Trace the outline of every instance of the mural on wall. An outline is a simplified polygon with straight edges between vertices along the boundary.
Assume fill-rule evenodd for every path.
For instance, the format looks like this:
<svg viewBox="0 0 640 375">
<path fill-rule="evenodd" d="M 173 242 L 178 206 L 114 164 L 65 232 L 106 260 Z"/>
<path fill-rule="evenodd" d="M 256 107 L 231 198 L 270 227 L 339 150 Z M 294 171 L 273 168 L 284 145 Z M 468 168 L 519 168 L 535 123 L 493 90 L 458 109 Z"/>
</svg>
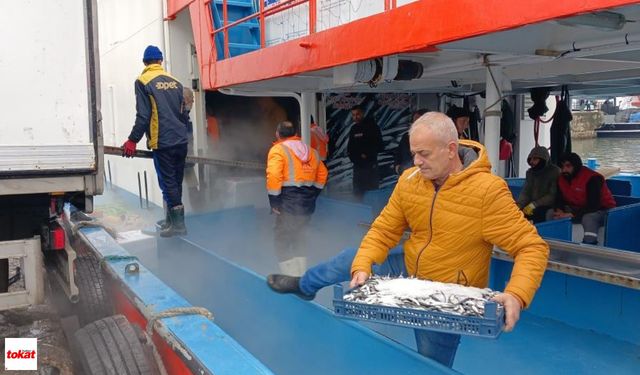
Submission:
<svg viewBox="0 0 640 375">
<path fill-rule="evenodd" d="M 347 146 L 349 131 L 353 123 L 350 109 L 356 105 L 361 105 L 364 111 L 365 116 L 372 117 L 381 130 L 385 150 L 378 155 L 378 164 L 381 179 L 380 186 L 382 188 L 393 185 L 397 179 L 393 166 L 394 160 L 394 153 L 402 136 L 408 129 L 411 123 L 412 104 L 413 98 L 411 94 L 379 93 L 375 94 L 332 94 L 326 98 L 327 129 L 330 139 L 330 156 L 326 163 L 329 169 L 329 189 L 333 192 L 337 191 L 341 192 L 352 191 L 352 164 L 347 155 Z"/>
</svg>

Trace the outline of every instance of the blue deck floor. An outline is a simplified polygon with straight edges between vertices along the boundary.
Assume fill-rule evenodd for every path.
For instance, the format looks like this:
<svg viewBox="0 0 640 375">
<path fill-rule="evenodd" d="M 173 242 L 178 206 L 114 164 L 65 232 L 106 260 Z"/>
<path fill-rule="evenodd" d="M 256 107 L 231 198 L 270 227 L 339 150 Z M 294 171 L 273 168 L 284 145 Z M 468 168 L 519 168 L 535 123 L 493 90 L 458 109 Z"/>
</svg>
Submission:
<svg viewBox="0 0 640 375">
<path fill-rule="evenodd" d="M 333 348 L 314 346 L 315 338 L 305 337 L 305 320 L 296 318 L 296 313 L 305 315 L 306 303 L 293 297 L 260 292 L 257 302 L 239 301 L 225 294 L 224 282 L 234 279 L 213 266 L 222 257 L 262 275 L 277 271 L 277 263 L 272 242 L 273 219 L 266 210 L 234 209 L 221 213 L 197 215 L 188 218 L 189 235 L 182 240 L 176 239 L 132 243 L 125 246 L 153 272 L 193 304 L 208 307 L 216 316 L 216 322 L 250 351 L 264 351 L 264 346 L 290 342 L 298 337 L 306 348 L 290 348 L 288 354 L 300 350 L 306 354 L 315 352 L 327 361 L 326 368 L 321 363 L 305 369 L 305 373 L 343 373 L 331 368 L 329 357 Z M 576 328 L 558 321 L 539 317 L 525 311 L 515 331 L 493 340 L 464 337 L 453 368 L 466 374 L 640 374 L 640 346 L 592 331 Z M 313 230 L 307 234 L 308 243 L 307 254 L 311 264 L 326 259 L 345 247 L 357 245 L 365 230 L 354 223 L 370 220 L 368 208 L 355 204 L 347 208 L 326 201 L 320 204 L 312 223 Z M 243 302 L 247 307 L 279 305 L 286 302 L 280 307 L 294 309 L 278 321 L 261 322 L 271 327 L 248 333 L 246 320 L 261 311 L 243 311 Z M 268 354 L 273 358 L 262 358 L 276 373 L 289 374 L 300 373 L 301 369 L 285 364 L 297 362 L 282 356 L 282 348 L 275 348 Z M 394 327 L 376 325 L 374 329 L 413 350 L 414 346 L 412 331 Z M 326 289 L 315 301 L 330 308 L 330 290 Z M 261 335 L 275 330 L 281 336 L 276 340 Z M 350 354 L 355 361 L 364 359 L 357 354 Z M 333 332 L 338 343 L 341 339 L 338 332 Z"/>
</svg>

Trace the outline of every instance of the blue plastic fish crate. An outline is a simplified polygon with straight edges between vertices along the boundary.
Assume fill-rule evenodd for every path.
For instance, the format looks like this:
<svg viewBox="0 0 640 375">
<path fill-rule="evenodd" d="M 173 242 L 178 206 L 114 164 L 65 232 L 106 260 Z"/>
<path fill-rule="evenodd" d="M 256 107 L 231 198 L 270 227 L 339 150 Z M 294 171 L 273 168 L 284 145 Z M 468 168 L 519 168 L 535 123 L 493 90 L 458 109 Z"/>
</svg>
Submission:
<svg viewBox="0 0 640 375">
<path fill-rule="evenodd" d="M 355 320 L 387 324 L 416 329 L 422 329 L 455 334 L 491 338 L 496 338 L 501 334 L 504 321 L 504 308 L 498 309 L 498 304 L 493 302 L 485 303 L 484 317 L 463 316 L 434 311 L 384 306 L 347 301 L 343 300 L 343 287 L 337 284 L 334 288 L 334 297 L 333 302 L 335 314 L 340 317 Z"/>
</svg>

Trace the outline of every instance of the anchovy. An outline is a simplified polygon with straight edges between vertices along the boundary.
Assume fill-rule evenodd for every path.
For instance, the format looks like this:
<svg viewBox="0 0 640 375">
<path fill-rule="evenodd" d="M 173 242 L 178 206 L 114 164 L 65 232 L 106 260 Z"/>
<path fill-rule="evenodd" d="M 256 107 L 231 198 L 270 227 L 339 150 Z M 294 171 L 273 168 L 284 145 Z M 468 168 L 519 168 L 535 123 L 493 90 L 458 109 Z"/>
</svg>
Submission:
<svg viewBox="0 0 640 375">
<path fill-rule="evenodd" d="M 498 293 L 488 288 L 483 289 L 472 287 L 467 287 L 457 284 L 443 283 L 413 278 L 395 278 L 375 276 L 366 281 L 363 285 L 352 290 L 343 297 L 345 301 L 385 306 L 432 311 L 453 314 L 463 316 L 483 316 L 485 303 L 489 301 Z M 499 305 L 499 309 L 503 308 Z"/>
</svg>

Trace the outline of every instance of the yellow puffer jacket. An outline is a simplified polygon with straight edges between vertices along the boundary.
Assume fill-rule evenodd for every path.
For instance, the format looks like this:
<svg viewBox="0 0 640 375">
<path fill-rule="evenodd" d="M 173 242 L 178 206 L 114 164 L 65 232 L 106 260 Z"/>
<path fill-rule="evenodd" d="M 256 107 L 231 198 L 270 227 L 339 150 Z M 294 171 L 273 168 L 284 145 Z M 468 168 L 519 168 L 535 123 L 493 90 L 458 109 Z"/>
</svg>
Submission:
<svg viewBox="0 0 640 375">
<path fill-rule="evenodd" d="M 357 271 L 371 272 L 371 264 L 384 262 L 389 249 L 396 246 L 407 227 L 412 231 L 410 237 L 404 244 L 405 262 L 409 275 L 436 281 L 456 283 L 478 287 L 487 287 L 493 244 L 507 251 L 515 260 L 513 271 L 505 291 L 518 297 L 525 307 L 529 305 L 542 279 L 547 263 L 549 248 L 537 233 L 535 227 L 528 222 L 516 205 L 505 181 L 491 173 L 490 163 L 483 146 L 476 142 L 460 140 L 460 144 L 474 148 L 480 156 L 460 172 L 451 175 L 436 193 L 432 182 L 423 178 L 419 173 L 410 178 L 416 167 L 410 168 L 400 177 L 387 205 L 375 221 L 362 242 L 352 265 L 352 274 Z"/>
</svg>

